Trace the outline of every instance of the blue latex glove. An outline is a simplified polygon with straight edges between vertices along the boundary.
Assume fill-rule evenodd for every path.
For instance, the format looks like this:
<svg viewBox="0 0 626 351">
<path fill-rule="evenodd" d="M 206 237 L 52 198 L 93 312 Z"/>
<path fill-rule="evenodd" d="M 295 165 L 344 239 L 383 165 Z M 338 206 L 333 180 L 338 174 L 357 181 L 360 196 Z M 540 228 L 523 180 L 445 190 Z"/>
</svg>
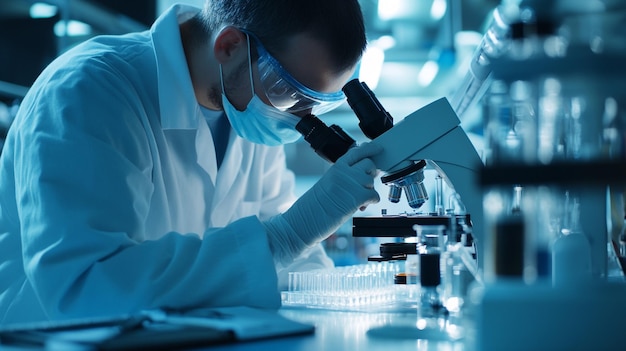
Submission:
<svg viewBox="0 0 626 351">
<path fill-rule="evenodd" d="M 364 210 L 368 204 L 377 203 L 380 199 L 379 195 L 374 188 L 374 180 L 378 174 L 376 166 L 369 157 L 382 152 L 382 148 L 379 144 L 365 143 L 351 149 L 336 161 L 317 183 L 295 202 L 293 206 L 283 214 L 273 217 L 264 223 L 268 236 L 271 249 L 277 262 L 287 264 L 294 259 L 305 249 L 323 240 L 333 233 L 359 209 Z"/>
</svg>

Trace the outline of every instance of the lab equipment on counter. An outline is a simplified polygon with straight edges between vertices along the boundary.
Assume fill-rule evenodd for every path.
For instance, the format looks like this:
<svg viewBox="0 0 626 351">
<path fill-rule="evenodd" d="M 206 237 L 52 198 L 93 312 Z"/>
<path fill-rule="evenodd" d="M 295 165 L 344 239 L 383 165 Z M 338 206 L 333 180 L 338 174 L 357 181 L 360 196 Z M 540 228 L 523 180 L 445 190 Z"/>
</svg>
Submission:
<svg viewBox="0 0 626 351">
<path fill-rule="evenodd" d="M 418 310 L 418 314 L 419 318 L 437 318 L 442 316 L 447 317 L 448 311 L 444 305 L 443 300 L 438 288 L 441 282 L 441 253 L 437 250 L 432 250 L 420 253 L 419 257 L 420 275 L 420 294 Z"/>
<path fill-rule="evenodd" d="M 607 275 L 607 187 L 624 182 L 626 151 L 624 132 L 626 125 L 623 96 L 626 86 L 620 66 L 626 56 L 626 50 L 610 36 L 621 30 L 626 8 L 614 2 L 606 2 L 616 11 L 611 13 L 605 8 L 595 8 L 582 4 L 554 0 L 550 1 L 522 1 L 520 9 L 526 16 L 514 24 L 508 52 L 492 62 L 494 81 L 485 99 L 485 171 L 481 179 L 485 192 L 485 226 L 496 227 L 500 219 L 511 215 L 514 207 L 524 222 L 528 247 L 527 272 L 542 277 L 550 277 L 549 262 L 541 257 L 550 254 L 552 241 L 562 235 L 569 225 L 565 214 L 573 209 L 568 202 L 577 201 L 580 228 L 588 237 L 592 258 L 592 275 L 597 279 L 605 279 Z M 513 196 L 514 188 L 521 189 L 522 199 Z M 591 33 L 582 28 L 591 24 Z"/>
<path fill-rule="evenodd" d="M 478 174 L 483 164 L 472 144 L 460 125 L 460 121 L 446 99 L 442 98 L 431 103 L 409 115 L 397 124 L 393 126 L 393 119 L 376 98 L 366 84 L 355 79 L 347 83 L 343 89 L 350 105 L 360 121 L 359 126 L 366 136 L 383 147 L 383 152 L 373 157 L 377 167 L 385 172 L 380 181 L 390 186 L 389 197 L 390 202 L 399 202 L 403 190 L 411 208 L 419 209 L 429 197 L 423 184 L 424 178 L 423 170 L 428 165 L 436 170 L 440 178 L 459 195 L 464 206 L 476 218 L 482 218 L 482 206 L 477 184 Z M 319 156 L 333 163 L 355 144 L 355 140 L 337 125 L 327 126 L 314 115 L 309 114 L 303 117 L 296 127 Z M 472 226 L 474 234 L 481 235 L 480 221 L 474 223 L 468 221 L 468 225 Z"/>
<path fill-rule="evenodd" d="M 607 195 L 612 187 L 626 183 L 626 120 L 624 100 L 626 81 L 621 64 L 626 58 L 623 42 L 626 7 L 623 2 L 611 1 L 586 2 L 531 0 L 519 3 L 520 18 L 511 24 L 512 34 L 505 53 L 491 62 L 493 80 L 484 99 L 485 167 L 480 179 L 484 202 L 485 252 L 484 285 L 472 293 L 470 312 L 475 323 L 475 349 L 483 351 L 498 350 L 530 350 L 583 349 L 619 350 L 624 349 L 619 317 L 626 313 L 626 286 L 622 269 L 608 264 L 616 257 L 609 233 Z"/>
<path fill-rule="evenodd" d="M 521 0 L 505 0 L 493 10 L 486 31 L 479 45 L 476 49 L 470 61 L 467 74 L 464 77 L 459 87 L 451 98 L 451 104 L 458 116 L 462 117 L 468 108 L 476 104 L 484 95 L 489 86 L 492 71 L 491 64 L 493 60 L 498 58 L 507 52 L 510 36 L 510 27 L 512 23 L 519 19 L 520 13 L 518 4 Z"/>
<path fill-rule="evenodd" d="M 482 217 L 481 194 L 477 186 L 477 179 L 482 163 L 473 145 L 460 126 L 460 121 L 446 99 L 439 99 L 409 115 L 396 124 L 365 84 L 355 80 L 343 87 L 350 105 L 361 121 L 360 128 L 368 138 L 382 146 L 383 152 L 372 159 L 384 173 L 380 182 L 389 186 L 388 201 L 399 204 L 403 192 L 406 198 L 407 212 L 377 216 L 353 217 L 353 236 L 393 238 L 393 242 L 381 243 L 379 255 L 368 257 L 369 264 L 303 272 L 290 272 L 288 290 L 281 293 L 283 306 L 354 311 L 392 311 L 413 313 L 417 324 L 419 311 L 423 312 L 421 320 L 436 327 L 430 331 L 439 338 L 458 340 L 462 335 L 458 332 L 451 334 L 445 329 L 450 325 L 458 331 L 461 312 L 469 285 L 476 280 L 481 281 L 477 259 L 480 255 L 480 247 L 476 245 L 476 235 L 481 236 L 481 225 L 474 219 Z M 333 163 L 356 142 L 337 125 L 327 127 L 316 116 L 307 115 L 296 127 L 319 155 Z M 430 197 L 424 185 L 426 167 L 436 172 L 435 213 L 417 212 Z M 408 337 L 424 338 L 423 330 L 417 330 L 414 323 Z M 452 194 L 446 208 L 443 191 L 444 182 Z M 386 331 L 398 329 L 394 326 Z"/>
<path fill-rule="evenodd" d="M 450 225 L 456 218 L 455 211 L 464 216 L 465 234 L 471 238 L 471 242 L 475 247 L 478 265 L 480 266 L 482 252 L 482 194 L 478 185 L 478 177 L 483 166 L 476 150 L 460 125 L 460 121 L 446 99 L 442 97 L 407 116 L 392 128 L 370 142 L 383 145 L 383 152 L 373 157 L 374 163 L 386 173 L 381 179 L 394 179 L 390 191 L 390 198 L 392 202 L 397 200 L 397 185 L 401 183 L 410 207 L 414 209 L 419 206 L 424 197 L 421 187 L 423 177 L 415 174 L 415 170 L 425 164 L 435 170 L 451 191 L 459 196 L 461 206 L 457 209 L 449 209 L 453 214 L 443 216 L 427 214 L 385 215 L 378 217 L 353 217 L 353 236 L 368 230 L 363 228 L 371 224 L 375 226 L 368 236 L 397 236 L 398 228 L 407 225 L 403 230 L 408 233 L 412 230 L 414 224 L 422 225 L 422 220 L 429 222 L 431 218 L 441 217 L 442 222 L 437 224 L 448 225 L 456 230 L 456 225 Z M 440 194 L 436 198 L 443 199 Z M 438 203 L 436 207 L 444 206 Z"/>
<path fill-rule="evenodd" d="M 394 283 L 394 276 L 400 272 L 401 268 L 398 262 L 376 262 L 368 264 L 363 264 L 289 273 L 287 290 L 281 293 L 282 305 L 289 307 L 318 308 L 331 310 L 350 311 L 384 311 L 397 310 L 397 304 L 402 293 Z"/>
<path fill-rule="evenodd" d="M 376 165 L 385 172 L 380 181 L 389 186 L 389 202 L 400 202 L 401 194 L 405 194 L 410 209 L 419 209 L 429 197 L 424 184 L 424 169 L 428 166 L 436 170 L 438 182 L 444 182 L 460 199 L 459 215 L 454 214 L 455 209 L 448 209 L 450 214 L 444 214 L 443 196 L 441 183 L 436 190 L 437 214 L 403 214 L 353 218 L 353 236 L 386 237 L 416 237 L 413 225 L 436 224 L 448 228 L 446 234 L 451 243 L 458 243 L 464 237 L 464 243 L 472 247 L 469 261 L 475 261 L 475 253 L 481 249 L 475 249 L 475 234 L 481 233 L 481 225 L 471 218 L 482 218 L 481 195 L 476 186 L 478 173 L 483 165 L 474 147 L 460 126 L 460 121 L 445 98 L 440 99 L 414 112 L 395 125 L 391 117 L 365 83 L 352 80 L 343 89 L 350 105 L 360 121 L 359 126 L 366 136 L 382 146 L 384 152 L 373 157 Z M 319 156 L 333 163 L 350 148 L 355 145 L 355 141 L 337 125 L 327 126 L 313 114 L 303 117 L 296 127 Z M 298 288 L 293 286 L 283 294 L 283 303 L 294 303 Z M 396 252 L 397 256 L 406 258 L 406 254 L 416 253 L 415 242 L 402 251 Z M 410 284 L 412 276 L 406 275 L 405 281 Z M 392 261 L 395 259 L 387 257 L 380 261 Z M 477 265 L 466 260 L 472 267 Z M 390 279 L 385 283 L 393 284 Z M 479 269 L 470 269 L 476 273 Z"/>
</svg>

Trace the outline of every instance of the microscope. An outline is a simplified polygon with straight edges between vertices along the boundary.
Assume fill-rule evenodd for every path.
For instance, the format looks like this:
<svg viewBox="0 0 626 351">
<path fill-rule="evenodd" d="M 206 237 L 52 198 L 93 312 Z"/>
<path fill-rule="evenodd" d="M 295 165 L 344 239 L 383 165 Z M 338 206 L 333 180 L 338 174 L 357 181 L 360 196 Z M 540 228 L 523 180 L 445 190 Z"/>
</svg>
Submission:
<svg viewBox="0 0 626 351">
<path fill-rule="evenodd" d="M 400 202 L 403 191 L 410 208 L 417 211 L 429 198 L 424 182 L 424 170 L 429 167 L 435 170 L 448 187 L 460 197 L 464 211 L 443 211 L 440 205 L 438 212 L 429 214 L 413 213 L 391 214 L 383 213 L 379 216 L 353 217 L 353 237 L 411 238 L 417 236 L 415 227 L 444 226 L 448 240 L 463 241 L 469 245 L 474 244 L 478 258 L 481 253 L 482 194 L 477 186 L 479 173 L 482 167 L 482 162 L 472 143 L 460 126 L 460 121 L 447 99 L 441 98 L 412 113 L 394 125 L 392 118 L 365 83 L 354 79 L 346 84 L 343 89 L 350 106 L 360 120 L 359 127 L 372 142 L 382 145 L 383 152 L 371 158 L 384 174 L 380 180 L 389 187 L 388 200 L 393 203 Z M 314 115 L 309 114 L 303 118 L 296 127 L 319 156 L 333 163 L 356 142 L 337 125 L 327 126 Z M 415 245 L 386 243 L 381 246 L 381 257 L 375 258 L 381 260 L 392 259 L 400 255 L 415 254 Z M 426 245 L 428 238 L 416 238 Z M 441 199 L 442 195 L 439 191 L 436 198 Z"/>
<path fill-rule="evenodd" d="M 465 211 L 444 213 L 441 209 L 441 204 L 435 205 L 441 210 L 426 215 L 416 214 L 408 214 L 396 215 L 384 214 L 380 217 L 354 217 L 353 222 L 353 236 L 361 237 L 370 236 L 391 236 L 400 237 L 417 236 L 413 226 L 446 226 L 447 241 L 460 241 L 463 234 L 468 238 L 467 244 L 476 243 L 476 252 L 480 252 L 480 241 L 482 210 L 482 198 L 477 182 L 482 163 L 470 140 L 460 126 L 460 122 L 453 109 L 445 98 L 441 98 L 410 114 L 392 128 L 371 141 L 383 145 L 383 152 L 373 157 L 375 164 L 386 173 L 381 177 L 381 181 L 390 186 L 388 198 L 390 202 L 399 202 L 400 192 L 404 192 L 409 206 L 414 209 L 420 208 L 429 197 L 423 183 L 424 177 L 423 172 L 426 167 L 434 169 L 450 189 L 460 196 Z M 427 238 L 423 237 L 417 241 L 426 244 Z"/>
</svg>

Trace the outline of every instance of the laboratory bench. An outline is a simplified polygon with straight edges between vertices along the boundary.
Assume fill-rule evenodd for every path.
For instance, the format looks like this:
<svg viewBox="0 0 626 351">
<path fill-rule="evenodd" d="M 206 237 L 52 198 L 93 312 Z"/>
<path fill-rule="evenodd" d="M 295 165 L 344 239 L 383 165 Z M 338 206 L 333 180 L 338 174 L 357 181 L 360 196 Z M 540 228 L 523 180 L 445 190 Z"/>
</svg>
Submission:
<svg viewBox="0 0 626 351">
<path fill-rule="evenodd" d="M 235 314 L 211 313 L 209 325 L 231 323 L 237 339 L 212 339 L 207 343 L 207 329 L 202 330 L 202 345 L 211 345 L 197 348 L 182 348 L 186 350 L 205 350 L 244 351 L 248 350 L 297 351 L 352 350 L 375 351 L 379 350 L 496 351 L 625 350 L 623 328 L 626 322 L 626 284 L 622 282 L 598 283 L 561 289 L 548 285 L 527 285 L 516 282 L 502 283 L 484 289 L 478 288 L 472 292 L 482 291 L 480 304 L 476 304 L 474 292 L 459 314 L 451 310 L 444 318 L 423 318 L 415 305 L 396 304 L 359 309 L 283 306 L 277 311 L 260 311 L 247 315 L 253 317 L 259 312 L 263 318 L 254 318 L 253 325 L 249 319 L 237 319 Z M 280 333 L 271 334 L 275 327 L 276 318 L 289 320 L 288 325 L 280 324 Z M 2 345 L 0 349 L 10 351 L 39 350 L 43 348 L 19 348 Z M 148 343 L 133 343 L 142 347 L 123 350 L 154 349 L 146 346 L 155 342 L 144 338 Z M 57 335 L 56 344 L 69 345 Z M 160 333 L 164 330 L 157 327 L 148 329 Z M 44 348 L 46 350 L 68 350 L 65 348 Z M 252 325 L 255 327 L 246 329 L 240 325 Z M 87 330 L 87 338 L 96 335 Z M 208 309 L 215 312 L 220 309 Z M 251 333 L 258 337 L 249 337 Z"/>
<path fill-rule="evenodd" d="M 278 311 L 256 309 L 242 306 L 193 310 L 206 312 L 180 315 L 175 312 L 166 312 L 165 319 L 161 319 L 159 310 L 109 322 L 108 318 L 85 320 L 79 323 L 65 322 L 52 323 L 53 328 L 26 328 L 16 332 L 4 330 L 0 333 L 0 350 L 7 351 L 60 350 L 166 350 L 175 349 L 196 351 L 207 350 L 270 350 L 274 351 L 373 350 L 421 350 L 456 351 L 471 350 L 463 344 L 467 339 L 459 322 L 422 325 L 414 304 L 409 308 L 388 305 L 358 309 L 332 309 L 282 306 Z M 136 316 L 150 316 L 146 320 Z M 456 319 L 445 317 L 450 322 Z"/>
<path fill-rule="evenodd" d="M 211 341 L 210 345 L 197 348 L 183 347 L 179 350 L 202 351 L 247 351 L 269 350 L 276 351 L 307 351 L 342 350 L 385 351 L 422 350 L 455 351 L 470 350 L 460 341 L 449 341 L 433 340 L 433 335 L 423 335 L 424 340 L 410 334 L 415 330 L 417 313 L 399 312 L 375 312 L 341 311 L 299 308 L 282 308 L 278 312 L 282 317 L 314 327 L 313 333 L 309 327 L 303 332 L 288 335 L 254 338 L 241 340 Z M 60 338 L 49 340 L 38 346 L 29 346 L 1 345 L 0 350 L 13 351 L 56 350 L 60 351 L 75 350 L 95 350 L 100 348 L 88 348 L 89 344 L 59 342 Z M 138 347 L 112 347 L 116 350 L 154 350 L 154 342 L 150 341 L 144 344 L 131 343 Z M 159 343 L 158 350 L 170 350 Z M 392 325 L 391 333 L 385 328 Z M 102 349 L 107 349 L 111 344 L 106 344 Z M 386 334 L 379 331 L 386 330 Z"/>
<path fill-rule="evenodd" d="M 228 344 L 206 348 L 206 350 L 268 350 L 279 351 L 283 350 L 296 351 L 345 350 L 385 351 L 422 350 L 455 351 L 470 350 L 462 340 L 456 341 L 441 341 L 426 339 L 429 335 L 423 335 L 425 339 L 420 339 L 407 330 L 419 331 L 416 327 L 417 317 L 416 312 L 385 312 L 339 311 L 310 308 L 282 308 L 278 312 L 283 316 L 295 321 L 314 325 L 315 329 L 314 333 L 310 334 Z"/>
<path fill-rule="evenodd" d="M 444 325 L 440 321 L 433 327 L 432 323 L 425 327 L 415 309 L 358 311 L 284 307 L 279 310 L 279 314 L 291 320 L 312 325 L 316 328 L 312 334 L 236 343 L 206 349 L 210 350 L 326 350 L 392 350 L 483 351 L 520 350 L 548 351 L 567 350 L 625 350 L 626 340 L 622 330 L 626 322 L 626 284 L 623 280 L 555 288 L 549 284 L 527 285 L 519 282 L 499 283 L 481 291 L 480 305 L 472 304 L 463 308 L 464 317 L 458 317 L 451 313 Z"/>
</svg>

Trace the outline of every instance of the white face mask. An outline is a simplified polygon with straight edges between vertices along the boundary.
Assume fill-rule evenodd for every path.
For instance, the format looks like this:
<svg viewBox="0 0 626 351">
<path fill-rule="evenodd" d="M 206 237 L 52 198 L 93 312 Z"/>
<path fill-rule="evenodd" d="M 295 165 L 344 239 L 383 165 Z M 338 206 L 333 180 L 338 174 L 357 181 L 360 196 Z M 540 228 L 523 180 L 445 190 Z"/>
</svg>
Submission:
<svg viewBox="0 0 626 351">
<path fill-rule="evenodd" d="M 250 43 L 248 37 L 248 59 L 252 92 L 253 96 L 243 112 L 238 110 L 230 103 L 225 94 L 222 67 L 220 64 L 220 75 L 222 87 L 222 102 L 225 113 L 232 127 L 239 136 L 251 142 L 265 145 L 274 146 L 295 142 L 302 136 L 295 128 L 296 124 L 300 121 L 300 118 L 290 113 L 284 112 L 266 104 L 262 101 L 254 91 L 250 53 Z"/>
</svg>

